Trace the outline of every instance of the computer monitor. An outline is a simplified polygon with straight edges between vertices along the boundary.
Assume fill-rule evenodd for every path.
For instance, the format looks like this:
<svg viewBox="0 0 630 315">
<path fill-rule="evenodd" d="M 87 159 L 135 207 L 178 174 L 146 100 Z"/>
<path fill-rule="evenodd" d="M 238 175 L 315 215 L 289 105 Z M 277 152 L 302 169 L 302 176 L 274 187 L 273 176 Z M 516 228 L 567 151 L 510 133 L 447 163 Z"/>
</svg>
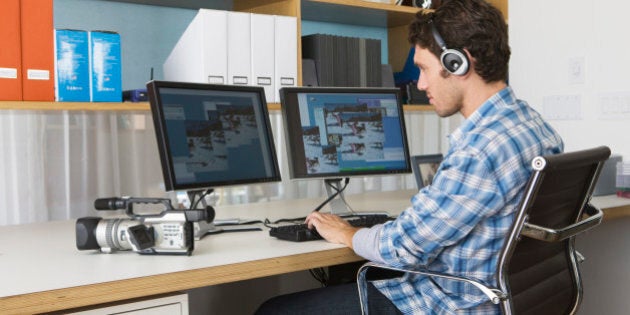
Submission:
<svg viewBox="0 0 630 315">
<path fill-rule="evenodd" d="M 290 176 L 293 179 L 321 178 L 325 180 L 326 188 L 333 213 L 345 213 L 349 210 L 341 192 L 341 179 L 353 176 L 366 176 L 411 173 L 411 166 L 408 148 L 400 90 L 389 88 L 339 88 L 317 87 L 294 87 L 280 89 L 281 106 L 286 138 Z M 336 195 L 341 198 L 334 199 Z"/>
<path fill-rule="evenodd" d="M 207 189 L 224 186 L 272 182 L 281 180 L 263 87 L 219 85 L 162 81 L 150 81 L 147 86 L 166 191 L 187 190 L 191 197 Z"/>
</svg>

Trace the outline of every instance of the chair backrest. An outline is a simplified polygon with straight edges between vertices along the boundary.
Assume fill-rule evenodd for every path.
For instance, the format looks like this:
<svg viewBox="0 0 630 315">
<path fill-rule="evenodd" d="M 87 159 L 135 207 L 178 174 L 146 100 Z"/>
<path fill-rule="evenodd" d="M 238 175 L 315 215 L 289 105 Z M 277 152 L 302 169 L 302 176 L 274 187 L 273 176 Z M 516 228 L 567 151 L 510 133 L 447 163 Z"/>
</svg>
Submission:
<svg viewBox="0 0 630 315">
<path fill-rule="evenodd" d="M 532 162 L 535 171 L 530 178 L 518 210 L 513 227 L 500 255 L 497 276 L 499 287 L 503 292 L 509 292 L 509 297 L 502 305 L 504 314 L 566 314 L 575 313 L 581 300 L 582 290 L 574 243 L 575 235 L 598 224 L 601 220 L 601 211 L 597 210 L 599 215 L 585 222 L 580 220 L 585 212 L 591 209 L 589 202 L 603 164 L 610 155 L 610 148 L 604 146 L 586 150 L 534 158 Z"/>
</svg>

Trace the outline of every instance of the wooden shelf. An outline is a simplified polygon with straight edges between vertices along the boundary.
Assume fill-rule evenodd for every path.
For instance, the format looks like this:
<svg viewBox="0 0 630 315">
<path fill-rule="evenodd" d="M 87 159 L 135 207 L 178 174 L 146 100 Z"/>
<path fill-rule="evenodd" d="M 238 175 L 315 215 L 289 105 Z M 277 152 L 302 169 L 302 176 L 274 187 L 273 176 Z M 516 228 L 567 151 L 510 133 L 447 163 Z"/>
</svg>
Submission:
<svg viewBox="0 0 630 315">
<path fill-rule="evenodd" d="M 408 25 L 415 15 L 420 9 L 413 7 L 371 2 L 358 0 L 306 0 L 302 2 L 302 20 L 307 20 L 369 26 L 384 27 L 395 27 Z"/>
<path fill-rule="evenodd" d="M 434 112 L 434 108 L 432 105 L 416 104 L 406 104 L 408 105 L 403 105 L 403 110 L 406 112 L 423 111 L 430 112 Z"/>
<path fill-rule="evenodd" d="M 0 110 L 34 110 L 57 111 L 65 110 L 74 111 L 150 111 L 150 106 L 148 102 L 140 102 L 136 103 L 132 102 L 114 103 L 70 102 L 46 102 L 24 101 L 0 101 Z M 278 103 L 268 103 L 268 110 L 280 110 L 280 104 Z"/>
<path fill-rule="evenodd" d="M 418 104 L 405 104 L 407 105 L 403 105 L 403 110 L 406 112 L 414 112 L 418 111 L 427 112 L 432 112 L 434 111 L 434 107 L 430 105 Z M 281 109 L 281 105 L 278 103 L 269 103 L 268 106 L 269 111 L 277 111 Z"/>
<path fill-rule="evenodd" d="M 114 103 L 102 103 L 80 102 L 46 102 L 24 101 L 0 101 L 0 110 L 33 110 L 56 111 L 68 110 L 69 111 L 150 111 L 150 104 L 146 102 L 132 103 L 134 102 Z M 424 105 L 414 104 L 412 105 L 404 105 L 404 111 L 433 111 L 433 107 L 430 105 Z M 277 111 L 281 109 L 280 103 L 268 103 L 268 111 Z"/>
<path fill-rule="evenodd" d="M 434 110 L 433 106 L 429 105 L 419 104 L 405 104 L 407 105 L 403 105 L 403 110 L 406 112 L 425 111 L 430 112 L 434 111 Z M 281 104 L 277 103 L 269 103 L 268 106 L 268 110 L 271 111 L 277 111 L 281 110 Z"/>
<path fill-rule="evenodd" d="M 232 10 L 232 6 L 234 1 L 216 0 L 212 1 L 204 0 L 188 0 L 184 1 L 178 0 L 106 0 L 106 1 L 138 4 L 155 6 L 159 6 L 179 8 L 192 9 L 196 10 L 200 8 L 207 8 L 221 10 Z"/>
<path fill-rule="evenodd" d="M 389 27 L 406 25 L 419 9 L 412 7 L 358 0 L 293 0 L 289 1 L 271 0 L 233 0 L 229 1 L 217 0 L 190 0 L 186 1 L 176 0 L 107 0 L 107 1 L 182 8 L 191 9 L 208 8 L 222 10 L 241 10 L 252 12 L 263 13 L 270 10 L 269 14 L 284 14 L 298 17 L 297 12 L 292 12 L 294 7 L 293 1 L 301 3 L 301 19 L 317 21 L 326 21 L 347 24 L 382 26 Z"/>
<path fill-rule="evenodd" d="M 268 103 L 267 106 L 269 111 L 279 111 L 281 108 L 281 104 L 279 103 Z"/>
<path fill-rule="evenodd" d="M 36 110 L 57 111 L 61 110 L 82 111 L 149 111 L 149 103 L 145 102 L 134 103 L 132 102 L 116 103 L 102 102 L 104 103 L 88 102 L 53 102 L 21 101 L 0 101 L 0 110 Z"/>
</svg>

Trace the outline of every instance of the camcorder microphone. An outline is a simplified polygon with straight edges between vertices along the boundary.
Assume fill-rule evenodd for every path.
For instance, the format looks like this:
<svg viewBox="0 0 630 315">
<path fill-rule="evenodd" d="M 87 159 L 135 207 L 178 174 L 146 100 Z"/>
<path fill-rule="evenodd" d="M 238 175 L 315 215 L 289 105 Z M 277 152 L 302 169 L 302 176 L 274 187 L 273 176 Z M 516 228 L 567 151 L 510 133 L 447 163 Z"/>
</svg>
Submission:
<svg viewBox="0 0 630 315">
<path fill-rule="evenodd" d="M 110 197 L 112 198 L 97 198 L 94 202 L 94 206 L 96 210 L 113 210 L 126 209 L 127 207 L 127 201 L 130 199 L 128 198 Z"/>
</svg>

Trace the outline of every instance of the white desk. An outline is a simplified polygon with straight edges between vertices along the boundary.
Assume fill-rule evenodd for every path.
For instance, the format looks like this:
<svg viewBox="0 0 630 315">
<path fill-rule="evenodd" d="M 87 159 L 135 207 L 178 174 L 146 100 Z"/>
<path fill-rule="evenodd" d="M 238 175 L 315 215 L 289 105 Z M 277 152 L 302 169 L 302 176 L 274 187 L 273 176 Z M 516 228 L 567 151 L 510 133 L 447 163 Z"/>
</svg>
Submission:
<svg viewBox="0 0 630 315">
<path fill-rule="evenodd" d="M 192 256 L 146 256 L 131 252 L 119 252 L 112 254 L 103 254 L 93 251 L 78 251 L 75 246 L 74 220 L 47 223 L 0 227 L 0 314 L 17 314 L 47 312 L 178 291 L 231 282 L 362 260 L 347 248 L 322 241 L 296 243 L 278 240 L 269 236 L 267 231 L 228 233 L 208 236 L 197 242 Z M 318 199 L 273 202 L 241 206 L 225 206 L 217 209 L 218 217 L 263 218 L 277 219 L 304 215 L 322 200 Z M 399 211 L 409 205 L 409 199 L 415 191 L 400 191 L 347 196 L 347 200 L 355 210 L 366 211 L 390 210 Z M 599 197 L 594 200 L 595 205 L 606 208 L 606 219 L 611 212 L 618 216 L 630 214 L 630 199 Z"/>
<path fill-rule="evenodd" d="M 597 196 L 592 198 L 592 204 L 598 207 L 604 211 L 604 220 L 610 220 L 621 217 L 630 216 L 630 199 L 617 197 L 616 195 L 606 195 L 604 196 Z"/>
</svg>

